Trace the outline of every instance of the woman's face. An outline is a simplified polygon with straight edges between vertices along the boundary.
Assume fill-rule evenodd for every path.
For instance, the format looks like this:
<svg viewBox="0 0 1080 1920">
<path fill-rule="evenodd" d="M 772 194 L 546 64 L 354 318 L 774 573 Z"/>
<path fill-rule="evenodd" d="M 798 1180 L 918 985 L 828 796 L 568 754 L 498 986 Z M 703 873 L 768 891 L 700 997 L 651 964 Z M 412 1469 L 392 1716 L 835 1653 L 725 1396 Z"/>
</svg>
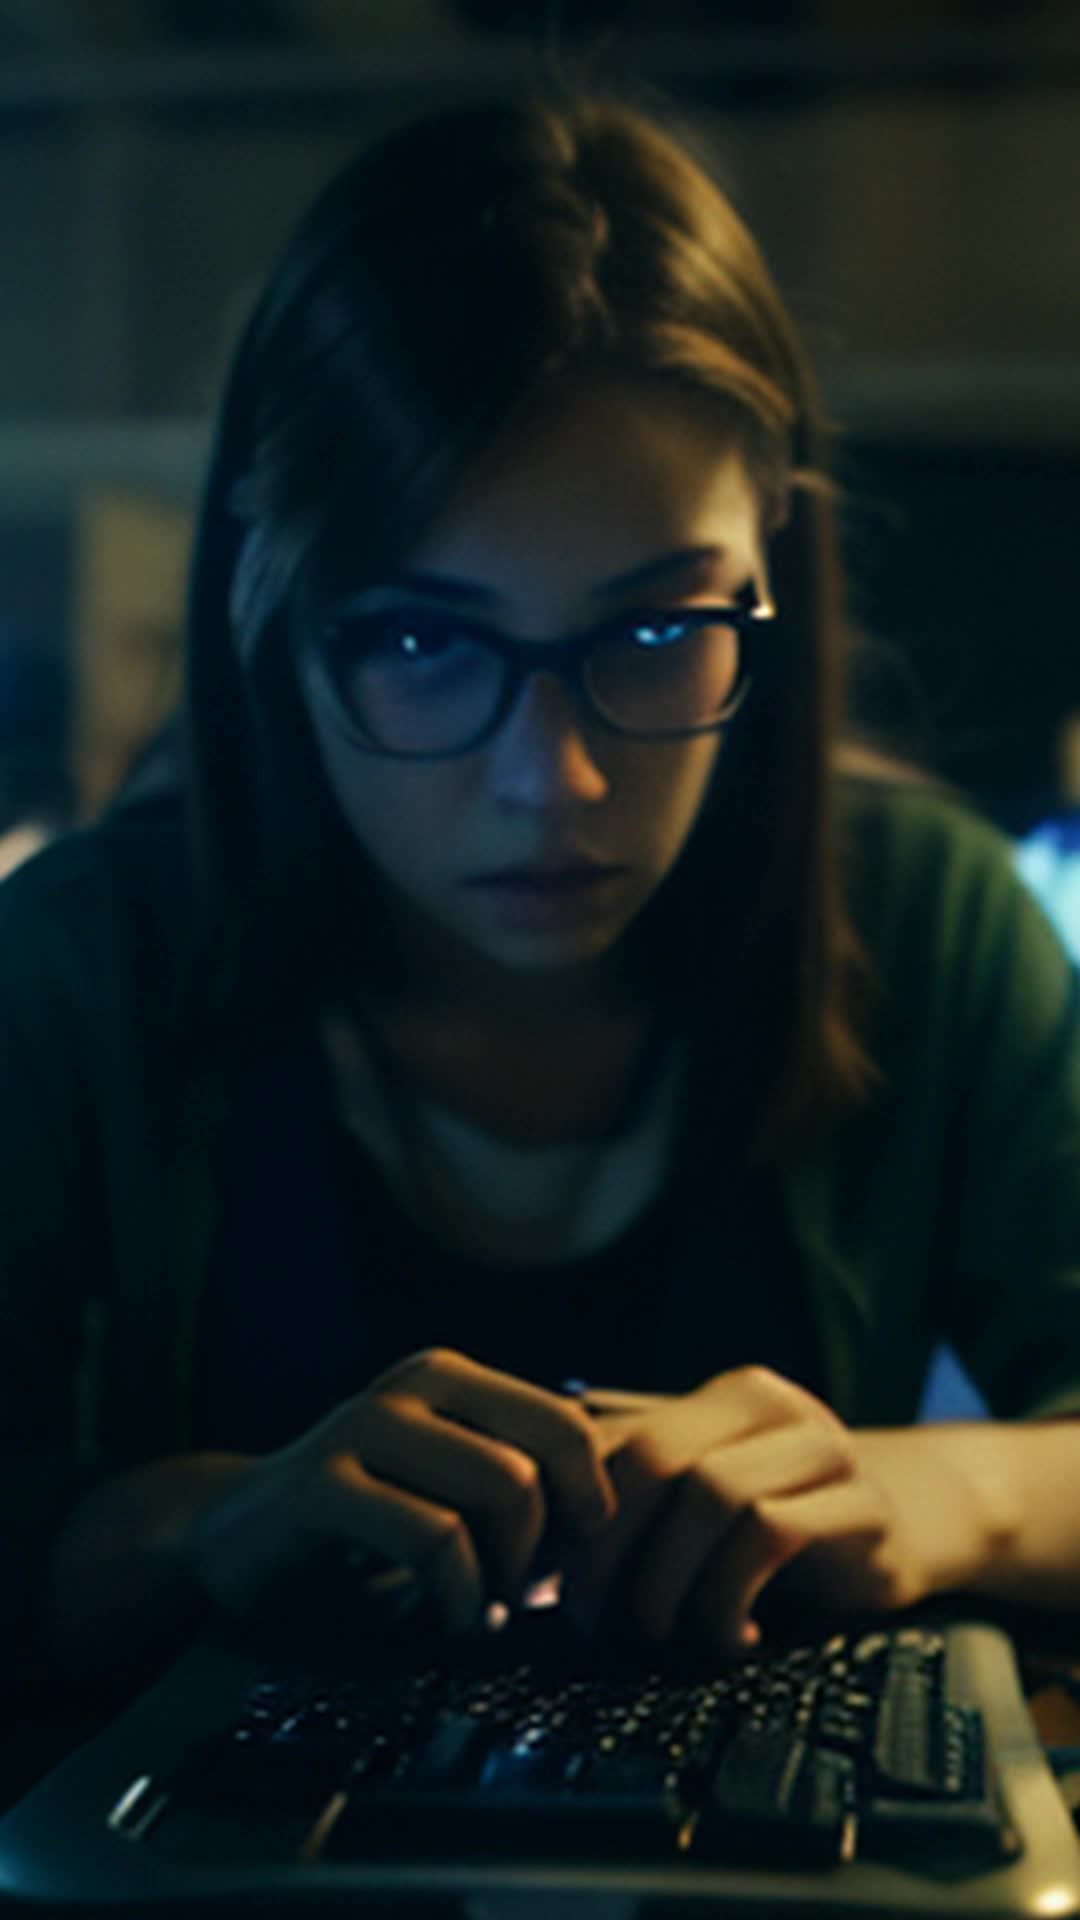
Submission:
<svg viewBox="0 0 1080 1920">
<path fill-rule="evenodd" d="M 622 938 L 678 860 L 707 792 L 722 747 L 717 733 L 667 741 L 637 741 L 603 730 L 554 677 L 539 673 L 525 683 L 498 733 L 457 758 L 425 762 L 395 760 L 366 750 L 345 737 L 315 683 L 305 692 L 320 759 L 341 811 L 384 883 L 382 907 L 400 938 L 408 990 L 429 1003 L 470 1011 L 536 1013 L 592 1004 L 610 994 L 624 974 Z M 634 386 L 604 382 L 569 392 L 554 410 L 489 455 L 409 560 L 407 573 L 349 595 L 351 608 L 463 611 L 516 639 L 560 639 L 621 611 L 662 610 L 729 601 L 750 582 L 767 598 L 757 499 L 741 459 L 687 403 Z M 581 856 L 620 870 L 559 903 L 531 902 L 476 879 L 499 870 Z"/>
</svg>

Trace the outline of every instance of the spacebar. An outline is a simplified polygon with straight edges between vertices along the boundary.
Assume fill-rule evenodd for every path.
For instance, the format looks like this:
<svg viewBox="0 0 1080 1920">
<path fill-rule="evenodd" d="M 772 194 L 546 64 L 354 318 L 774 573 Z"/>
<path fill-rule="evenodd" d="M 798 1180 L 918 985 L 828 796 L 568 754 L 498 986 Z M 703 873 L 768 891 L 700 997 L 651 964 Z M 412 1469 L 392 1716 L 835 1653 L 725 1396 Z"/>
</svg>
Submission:
<svg viewBox="0 0 1080 1920">
<path fill-rule="evenodd" d="M 682 1816 L 656 1792 L 613 1797 L 584 1788 L 570 1792 L 530 1792 L 525 1787 L 492 1794 L 456 1791 L 358 1793 L 349 1798 L 328 1839 L 326 1858 L 340 1860 L 395 1855 L 422 1847 L 426 1858 L 537 1851 L 547 1857 L 562 1850 L 573 1856 L 583 1851 L 619 1859 L 670 1859 L 677 1849 Z"/>
</svg>

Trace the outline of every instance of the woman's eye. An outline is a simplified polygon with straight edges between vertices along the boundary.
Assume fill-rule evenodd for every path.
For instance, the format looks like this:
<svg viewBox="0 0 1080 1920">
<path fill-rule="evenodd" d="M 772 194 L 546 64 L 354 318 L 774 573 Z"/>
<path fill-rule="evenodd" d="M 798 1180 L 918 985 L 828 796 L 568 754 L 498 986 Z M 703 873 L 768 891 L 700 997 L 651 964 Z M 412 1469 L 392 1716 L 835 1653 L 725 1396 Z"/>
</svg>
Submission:
<svg viewBox="0 0 1080 1920">
<path fill-rule="evenodd" d="M 692 625 L 685 617 L 675 613 L 668 614 L 660 613 L 636 616 L 621 629 L 619 636 L 634 646 L 645 648 L 660 648 L 675 644 L 685 638 Z"/>
<path fill-rule="evenodd" d="M 367 616 L 348 626 L 357 652 L 367 659 L 392 659 L 398 662 L 409 660 L 432 660 L 440 657 L 451 647 L 468 637 L 458 628 L 437 616 L 392 613 Z"/>
</svg>

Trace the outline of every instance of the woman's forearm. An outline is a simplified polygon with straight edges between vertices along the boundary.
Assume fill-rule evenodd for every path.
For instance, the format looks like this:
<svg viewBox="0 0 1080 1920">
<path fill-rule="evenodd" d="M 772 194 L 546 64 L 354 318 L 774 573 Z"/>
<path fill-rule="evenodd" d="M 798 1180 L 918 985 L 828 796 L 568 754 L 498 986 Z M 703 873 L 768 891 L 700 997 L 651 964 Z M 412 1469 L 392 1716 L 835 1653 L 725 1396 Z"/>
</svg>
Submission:
<svg viewBox="0 0 1080 1920">
<path fill-rule="evenodd" d="M 198 1454 L 161 1460 L 112 1478 L 93 1489 L 69 1515 L 51 1550 L 43 1599 L 43 1637 L 48 1658 L 58 1676 L 78 1688 L 102 1689 L 126 1683 L 155 1666 L 200 1625 L 207 1612 L 206 1602 L 184 1560 L 180 1545 L 197 1517 L 250 1469 L 246 1455 Z"/>
<path fill-rule="evenodd" d="M 929 1592 L 967 1591 L 1022 1606 L 1066 1610 L 1080 1607 L 1080 1419 L 1038 1422 L 958 1422 L 860 1431 L 856 1436 L 861 1466 L 883 1489 L 898 1522 L 898 1538 L 929 1573 Z M 199 1517 L 251 1473 L 252 1459 L 244 1455 L 202 1454 L 163 1460 L 109 1480 L 93 1490 L 70 1515 L 52 1547 L 43 1604 L 45 1647 L 60 1677 L 94 1690 L 124 1685 L 155 1668 L 200 1627 L 209 1609 L 182 1548 Z"/>
<path fill-rule="evenodd" d="M 963 1590 L 1020 1606 L 1064 1610 L 1080 1607 L 1080 1421 L 1065 1418 L 1042 1421 L 929 1423 L 908 1429 L 862 1431 L 857 1437 L 864 1465 L 882 1483 L 911 1536 L 934 1566 L 934 1591 Z"/>
</svg>

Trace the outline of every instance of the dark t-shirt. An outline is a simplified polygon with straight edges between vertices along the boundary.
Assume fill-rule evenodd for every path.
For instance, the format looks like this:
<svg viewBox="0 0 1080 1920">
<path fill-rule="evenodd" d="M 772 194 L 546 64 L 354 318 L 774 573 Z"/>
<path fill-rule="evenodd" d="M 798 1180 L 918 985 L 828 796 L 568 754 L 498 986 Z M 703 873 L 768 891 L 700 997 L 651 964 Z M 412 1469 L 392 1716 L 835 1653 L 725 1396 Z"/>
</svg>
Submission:
<svg viewBox="0 0 1080 1920">
<path fill-rule="evenodd" d="M 646 1210 L 608 1246 L 590 1255 L 544 1266 L 494 1265 L 450 1253 L 424 1234 L 399 1207 L 376 1163 L 339 1123 L 321 1050 L 310 1035 L 298 1037 L 244 1076 L 223 1138 L 219 1207 L 211 1240 L 195 1362 L 195 1446 L 261 1452 L 284 1445 L 407 1353 L 432 1345 L 450 1346 L 481 1362 L 554 1389 L 571 1376 L 594 1384 L 655 1391 L 686 1391 L 714 1373 L 749 1360 L 765 1363 L 820 1392 L 820 1366 L 794 1250 L 769 1183 L 732 1164 L 723 1241 L 692 1300 L 673 1303 L 672 1277 L 686 1266 L 695 1213 L 685 1181 L 674 1171 Z M 664 1320 L 675 1309 L 701 1318 L 701 1339 L 664 1340 Z"/>
</svg>

